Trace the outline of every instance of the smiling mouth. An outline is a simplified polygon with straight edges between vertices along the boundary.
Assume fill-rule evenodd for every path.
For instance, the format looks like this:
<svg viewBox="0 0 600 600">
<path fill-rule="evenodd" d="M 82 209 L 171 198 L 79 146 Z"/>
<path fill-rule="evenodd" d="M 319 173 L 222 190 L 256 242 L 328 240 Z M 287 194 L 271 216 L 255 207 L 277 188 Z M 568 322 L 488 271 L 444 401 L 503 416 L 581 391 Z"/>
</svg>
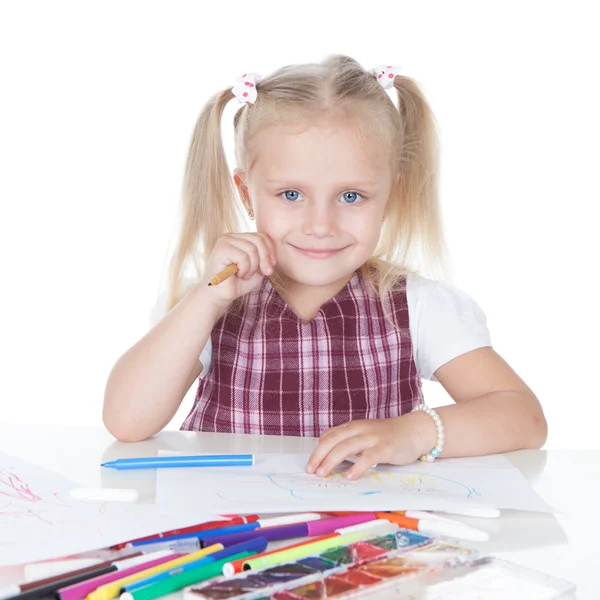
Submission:
<svg viewBox="0 0 600 600">
<path fill-rule="evenodd" d="M 331 257 L 339 253 L 349 246 L 336 249 L 325 249 L 305 248 L 301 248 L 294 245 L 290 244 L 293 248 L 297 250 L 306 256 L 310 258 L 319 259 L 323 259 Z"/>
</svg>

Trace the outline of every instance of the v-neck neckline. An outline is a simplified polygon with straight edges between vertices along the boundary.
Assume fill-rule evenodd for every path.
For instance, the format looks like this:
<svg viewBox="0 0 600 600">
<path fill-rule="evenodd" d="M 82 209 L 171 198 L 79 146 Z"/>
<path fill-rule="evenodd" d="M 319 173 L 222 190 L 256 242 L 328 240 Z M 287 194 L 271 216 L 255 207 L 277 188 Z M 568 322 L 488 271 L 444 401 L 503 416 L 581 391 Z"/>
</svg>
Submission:
<svg viewBox="0 0 600 600">
<path fill-rule="evenodd" d="M 301 318 L 291 307 L 271 283 L 270 278 L 265 278 L 266 283 L 263 289 L 275 304 L 281 307 L 283 312 L 290 314 L 302 325 L 310 325 L 318 318 L 323 316 L 328 308 L 344 299 L 350 295 L 350 289 L 359 284 L 361 277 L 360 271 L 358 269 L 343 287 L 338 291 L 336 295 L 323 303 L 312 318 L 307 320 Z"/>
</svg>

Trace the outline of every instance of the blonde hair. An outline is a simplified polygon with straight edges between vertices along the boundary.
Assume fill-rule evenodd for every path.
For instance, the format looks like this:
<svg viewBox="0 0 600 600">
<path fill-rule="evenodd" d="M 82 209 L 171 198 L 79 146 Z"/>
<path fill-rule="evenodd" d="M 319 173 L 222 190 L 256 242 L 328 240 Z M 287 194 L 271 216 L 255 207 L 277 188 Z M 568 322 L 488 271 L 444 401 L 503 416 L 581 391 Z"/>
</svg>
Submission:
<svg viewBox="0 0 600 600">
<path fill-rule="evenodd" d="M 238 166 L 243 172 L 251 168 L 254 143 L 259 132 L 269 125 L 324 120 L 341 114 L 352 122 L 359 135 L 377 139 L 389 139 L 392 164 L 396 176 L 376 253 L 360 270 L 382 299 L 398 285 L 405 274 L 417 274 L 420 264 L 431 273 L 447 274 L 448 266 L 437 194 L 438 174 L 438 145 L 433 114 L 417 83 L 409 77 L 396 75 L 394 85 L 398 98 L 398 109 L 375 77 L 350 57 L 335 54 L 322 62 L 287 66 L 262 79 L 257 85 L 257 101 L 239 108 L 234 118 L 235 150 Z M 199 115 L 190 143 L 185 170 L 180 235 L 169 266 L 169 310 L 181 299 L 184 271 L 191 263 L 196 281 L 201 278 L 203 266 L 218 238 L 226 233 L 242 231 L 244 227 L 241 206 L 226 159 L 221 132 L 223 109 L 234 96 L 228 88 L 211 97 Z"/>
</svg>

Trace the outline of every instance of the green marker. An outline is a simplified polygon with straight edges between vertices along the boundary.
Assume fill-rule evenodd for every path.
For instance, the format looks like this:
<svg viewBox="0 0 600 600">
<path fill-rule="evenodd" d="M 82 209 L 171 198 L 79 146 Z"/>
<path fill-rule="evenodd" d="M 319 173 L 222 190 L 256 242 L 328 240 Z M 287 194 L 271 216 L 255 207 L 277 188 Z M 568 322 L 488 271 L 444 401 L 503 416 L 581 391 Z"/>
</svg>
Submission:
<svg viewBox="0 0 600 600">
<path fill-rule="evenodd" d="M 310 543 L 294 548 L 273 553 L 263 557 L 249 560 L 243 563 L 243 570 L 256 569 L 260 569 L 293 561 L 297 559 L 320 554 L 329 549 L 349 544 L 373 537 L 373 531 L 364 530 L 359 532 L 341 535 L 329 538 L 318 542 Z"/>
<path fill-rule="evenodd" d="M 121 594 L 121 600 L 153 600 L 157 598 L 171 593 L 193 584 L 215 577 L 222 574 L 222 569 L 225 563 L 245 558 L 254 554 L 251 552 L 241 552 L 237 554 L 199 567 L 190 571 L 174 575 L 165 580 L 147 586 L 134 591 Z"/>
</svg>

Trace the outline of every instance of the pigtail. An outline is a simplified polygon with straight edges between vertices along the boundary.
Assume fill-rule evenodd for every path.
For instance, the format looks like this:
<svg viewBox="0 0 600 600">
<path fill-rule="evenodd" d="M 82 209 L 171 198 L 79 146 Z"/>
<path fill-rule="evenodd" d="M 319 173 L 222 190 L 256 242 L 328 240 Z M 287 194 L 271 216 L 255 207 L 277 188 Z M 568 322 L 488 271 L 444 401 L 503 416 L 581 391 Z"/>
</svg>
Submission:
<svg viewBox="0 0 600 600">
<path fill-rule="evenodd" d="M 195 271 L 195 277 L 199 279 L 205 262 L 219 237 L 226 233 L 239 231 L 241 226 L 241 215 L 234 185 L 228 166 L 222 141 L 221 122 L 223 111 L 228 102 L 234 97 L 229 88 L 213 96 L 207 103 L 200 114 L 193 132 L 188 152 L 183 185 L 181 225 L 178 241 L 169 268 L 169 286 L 170 294 L 167 311 L 176 305 L 181 298 L 182 291 L 181 286 L 188 260 L 192 261 Z"/>
<path fill-rule="evenodd" d="M 380 239 L 380 247 L 386 251 L 376 262 L 379 292 L 383 296 L 394 288 L 403 274 L 422 272 L 423 265 L 431 272 L 426 275 L 447 280 L 450 270 L 444 238 L 438 198 L 438 178 L 439 148 L 434 116 L 422 92 L 416 82 L 410 78 L 398 75 L 393 82 L 398 95 L 398 110 L 400 118 L 400 126 L 395 143 L 398 163 L 398 175 L 391 194 L 394 199 L 386 216 Z"/>
</svg>

